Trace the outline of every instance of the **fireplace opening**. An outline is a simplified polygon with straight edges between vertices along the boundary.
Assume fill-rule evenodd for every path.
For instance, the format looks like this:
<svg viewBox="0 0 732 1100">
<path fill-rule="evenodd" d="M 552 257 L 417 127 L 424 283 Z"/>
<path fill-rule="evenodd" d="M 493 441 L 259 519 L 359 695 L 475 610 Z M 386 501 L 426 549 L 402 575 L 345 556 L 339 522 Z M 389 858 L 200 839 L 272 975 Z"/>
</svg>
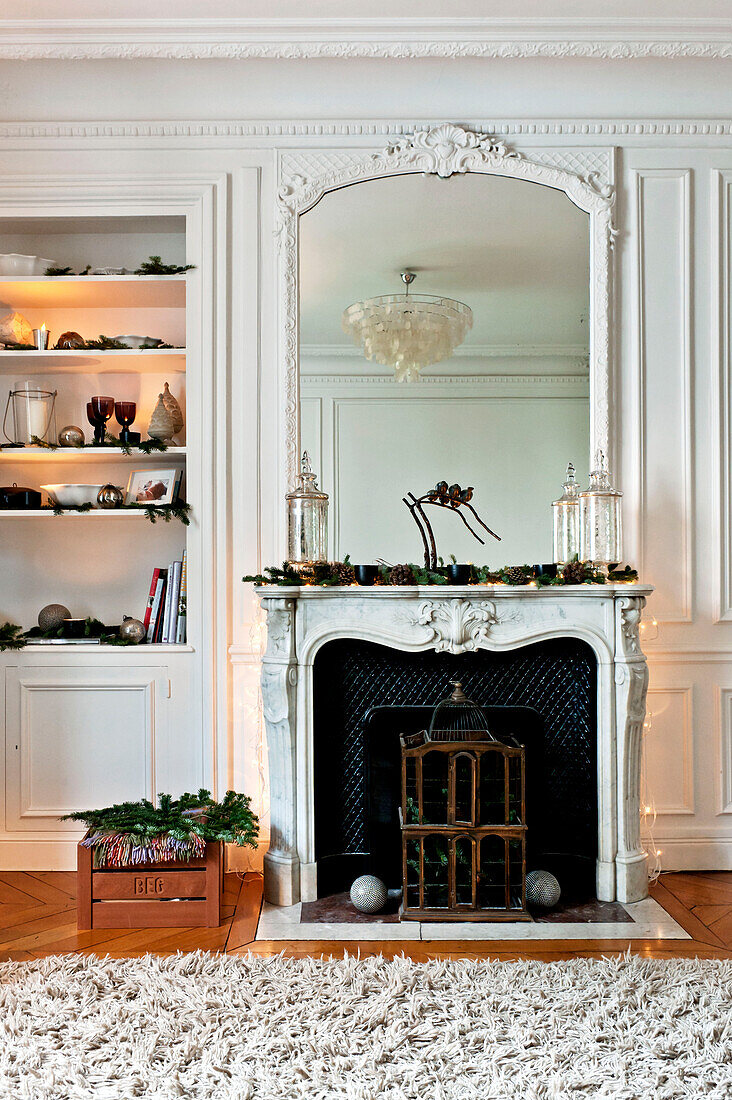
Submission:
<svg viewBox="0 0 732 1100">
<path fill-rule="evenodd" d="M 348 889 L 358 874 L 374 873 L 392 889 L 401 886 L 401 840 L 398 814 L 401 768 L 400 733 L 414 733 L 428 726 L 434 706 L 449 693 L 450 680 L 461 680 L 468 695 L 484 709 L 489 728 L 498 735 L 511 734 L 526 747 L 527 869 L 543 868 L 557 874 L 565 894 L 582 901 L 594 897 L 597 833 L 596 658 L 590 646 L 577 638 L 558 638 L 500 652 L 485 650 L 456 655 L 429 650 L 411 654 L 357 639 L 341 639 L 323 645 L 314 662 L 314 752 L 315 848 L 318 867 L 318 897 L 325 897 Z"/>
</svg>

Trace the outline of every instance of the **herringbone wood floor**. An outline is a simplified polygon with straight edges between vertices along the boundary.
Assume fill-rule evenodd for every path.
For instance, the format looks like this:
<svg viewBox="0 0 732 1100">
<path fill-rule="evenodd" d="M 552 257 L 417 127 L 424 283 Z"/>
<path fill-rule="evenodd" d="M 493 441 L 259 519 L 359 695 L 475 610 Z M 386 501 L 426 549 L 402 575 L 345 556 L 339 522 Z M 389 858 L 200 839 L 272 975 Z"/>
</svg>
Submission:
<svg viewBox="0 0 732 1100">
<path fill-rule="evenodd" d="M 631 951 L 657 957 L 671 956 L 732 957 L 732 872 L 704 872 L 665 874 L 652 889 L 652 895 L 694 939 L 690 940 L 660 941 L 591 940 L 581 941 L 482 941 L 429 943 L 348 941 L 318 942 L 254 942 L 262 895 L 261 877 L 250 873 L 242 878 L 232 874 L 225 875 L 224 922 L 218 929 L 107 930 L 76 932 L 74 872 L 0 872 L 0 960 L 26 960 L 68 952 L 129 957 L 151 952 L 162 955 L 199 949 L 231 953 L 253 952 L 265 956 L 283 951 L 292 956 L 353 953 L 395 955 L 403 952 L 416 959 L 443 957 L 483 957 L 557 959 Z"/>
</svg>

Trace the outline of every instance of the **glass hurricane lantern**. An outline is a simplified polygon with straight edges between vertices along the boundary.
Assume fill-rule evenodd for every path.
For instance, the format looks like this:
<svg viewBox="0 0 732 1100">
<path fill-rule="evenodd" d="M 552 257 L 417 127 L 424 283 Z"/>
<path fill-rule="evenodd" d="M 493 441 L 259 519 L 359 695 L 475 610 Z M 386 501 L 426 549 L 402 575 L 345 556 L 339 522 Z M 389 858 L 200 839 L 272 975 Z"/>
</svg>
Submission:
<svg viewBox="0 0 732 1100">
<path fill-rule="evenodd" d="M 575 478 L 575 466 L 570 462 L 567 467 L 566 478 L 564 483 L 562 496 L 552 503 L 553 519 L 553 532 L 554 562 L 558 564 L 566 564 L 580 555 L 580 510 L 579 497 L 580 487 Z"/>
<path fill-rule="evenodd" d="M 296 489 L 286 495 L 288 518 L 288 542 L 287 561 L 305 580 L 313 578 L 313 565 L 327 561 L 327 543 L 328 495 L 317 488 L 316 474 L 312 471 L 308 453 L 304 452 Z"/>
<path fill-rule="evenodd" d="M 589 488 L 579 493 L 580 521 L 581 560 L 591 562 L 606 570 L 610 563 L 619 563 L 622 559 L 622 520 L 621 507 L 622 493 L 612 486 L 605 456 L 602 451 L 597 451 L 595 470 L 591 471 Z"/>
</svg>

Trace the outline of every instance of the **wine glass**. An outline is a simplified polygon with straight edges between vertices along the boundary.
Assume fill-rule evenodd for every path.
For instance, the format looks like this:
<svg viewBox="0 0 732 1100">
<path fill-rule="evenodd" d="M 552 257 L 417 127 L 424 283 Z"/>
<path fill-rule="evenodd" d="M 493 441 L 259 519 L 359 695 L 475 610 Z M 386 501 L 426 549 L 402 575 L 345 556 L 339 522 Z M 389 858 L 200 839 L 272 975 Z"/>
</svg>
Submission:
<svg viewBox="0 0 732 1100">
<path fill-rule="evenodd" d="M 105 441 L 105 424 L 110 419 L 114 412 L 115 403 L 114 398 L 105 396 L 93 396 L 87 406 L 87 414 L 89 421 L 94 427 L 94 440 L 97 445 L 103 445 Z"/>
<path fill-rule="evenodd" d="M 134 422 L 136 415 L 136 403 L 132 401 L 117 401 L 114 406 L 116 419 L 122 429 L 119 434 L 120 441 L 124 443 L 129 443 L 129 431 L 130 425 Z"/>
</svg>

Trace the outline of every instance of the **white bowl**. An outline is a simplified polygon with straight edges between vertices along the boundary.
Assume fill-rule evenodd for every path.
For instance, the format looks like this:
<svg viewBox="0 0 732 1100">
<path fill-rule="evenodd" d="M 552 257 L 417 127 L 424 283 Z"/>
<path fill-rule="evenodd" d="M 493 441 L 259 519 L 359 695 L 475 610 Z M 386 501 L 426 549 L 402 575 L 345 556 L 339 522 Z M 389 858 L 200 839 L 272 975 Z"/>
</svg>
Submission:
<svg viewBox="0 0 732 1100">
<path fill-rule="evenodd" d="M 114 337 L 115 340 L 123 344 L 129 349 L 154 348 L 164 342 L 158 338 L 151 337 L 132 334 L 122 334 Z"/>
<path fill-rule="evenodd" d="M 96 506 L 97 502 L 97 496 L 102 486 L 98 485 L 72 484 L 53 484 L 49 485 L 41 485 L 41 489 L 48 493 L 52 500 L 61 507 L 76 507 L 89 503 Z"/>
<path fill-rule="evenodd" d="M 55 266 L 55 261 L 35 256 L 16 254 L 0 254 L 0 274 L 8 276 L 22 276 L 43 275 L 48 267 Z"/>
</svg>

